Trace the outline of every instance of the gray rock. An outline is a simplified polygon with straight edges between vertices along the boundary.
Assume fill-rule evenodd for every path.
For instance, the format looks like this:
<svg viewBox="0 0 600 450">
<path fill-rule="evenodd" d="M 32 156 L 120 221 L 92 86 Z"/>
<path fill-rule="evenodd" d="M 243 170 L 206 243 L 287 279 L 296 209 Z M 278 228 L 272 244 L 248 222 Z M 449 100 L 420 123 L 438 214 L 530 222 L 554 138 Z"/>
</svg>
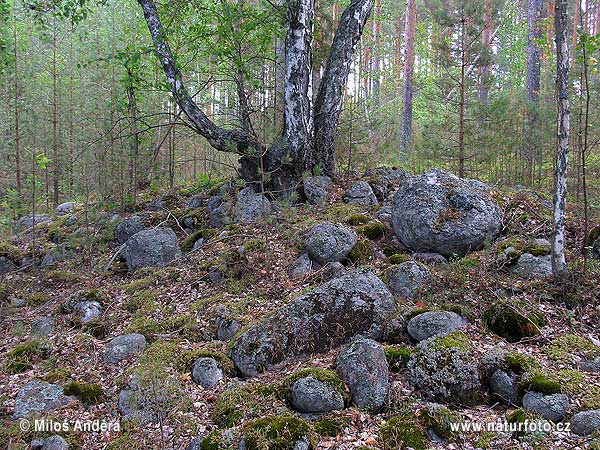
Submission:
<svg viewBox="0 0 600 450">
<path fill-rule="evenodd" d="M 64 395 L 62 386 L 34 380 L 32 380 L 20 389 L 17 395 L 13 411 L 13 417 L 17 419 L 25 417 L 30 413 L 51 411 L 65 405 L 74 399 L 74 397 L 69 397 Z"/>
<path fill-rule="evenodd" d="M 542 238 L 537 238 L 533 240 L 532 245 L 539 248 L 543 248 L 549 255 L 551 252 L 551 243 L 548 239 Z"/>
<path fill-rule="evenodd" d="M 427 265 L 434 266 L 445 266 L 448 262 L 446 258 L 438 253 L 424 252 L 417 252 L 412 255 L 415 260 Z"/>
<path fill-rule="evenodd" d="M 211 227 L 216 228 L 221 228 L 230 222 L 230 218 L 229 211 L 227 205 L 223 202 L 223 198 L 220 196 L 211 196 L 207 202 L 207 206 L 209 217 L 209 222 Z"/>
<path fill-rule="evenodd" d="M 53 265 L 68 258 L 69 254 L 65 246 L 66 245 L 59 245 L 44 255 L 40 264 L 40 267 L 48 267 Z"/>
<path fill-rule="evenodd" d="M 77 315 L 81 323 L 87 323 L 93 321 L 102 315 L 103 309 L 100 303 L 96 301 L 84 301 L 76 304 L 73 309 Z"/>
<path fill-rule="evenodd" d="M 546 395 L 542 393 L 533 391 L 529 391 L 524 396 L 522 400 L 523 407 L 537 413 L 546 419 L 555 422 L 560 421 L 565 416 L 567 408 L 569 407 L 569 397 L 565 394 L 558 394 Z"/>
<path fill-rule="evenodd" d="M 390 293 L 380 279 L 371 273 L 351 273 L 330 281 L 304 295 L 293 300 L 266 319 L 250 328 L 237 337 L 233 345 L 231 356 L 237 368 L 246 376 L 253 376 L 290 357 L 324 352 L 348 342 L 354 336 L 361 333 L 367 337 L 380 339 L 386 318 L 395 311 L 395 303 Z"/>
<path fill-rule="evenodd" d="M 586 411 L 583 411 L 576 414 L 572 417 L 570 421 L 571 425 L 571 431 L 576 434 L 580 436 L 585 436 L 593 434 L 596 431 L 600 429 L 600 410 L 590 410 Z"/>
<path fill-rule="evenodd" d="M 392 219 L 392 210 L 391 206 L 384 206 L 377 211 L 376 216 L 377 219 L 382 222 L 391 223 Z"/>
<path fill-rule="evenodd" d="M 299 379 L 292 385 L 291 392 L 291 405 L 297 411 L 304 413 L 325 413 L 336 410 L 342 410 L 344 407 L 344 400 L 342 394 L 333 387 L 323 382 L 316 379 L 312 376 L 309 376 Z"/>
<path fill-rule="evenodd" d="M 353 183 L 343 196 L 343 202 L 350 204 L 373 205 L 379 204 L 377 198 L 371 187 L 368 182 L 362 181 L 358 181 Z"/>
<path fill-rule="evenodd" d="M 146 219 L 140 216 L 131 216 L 126 218 L 120 223 L 115 227 L 115 236 L 119 244 L 124 244 L 130 237 L 139 232 L 143 230 L 147 227 L 147 223 Z"/>
<path fill-rule="evenodd" d="M 357 236 L 352 229 L 343 226 L 325 222 L 313 226 L 308 232 L 304 243 L 305 249 L 310 258 L 322 265 L 329 262 L 342 261 L 346 258 L 356 244 L 357 240 Z"/>
<path fill-rule="evenodd" d="M 225 341 L 229 341 L 238 333 L 242 326 L 240 322 L 234 318 L 232 313 L 228 309 L 221 305 L 219 305 L 215 319 L 216 331 L 216 335 L 218 340 Z"/>
<path fill-rule="evenodd" d="M 31 325 L 31 331 L 32 335 L 43 337 L 47 336 L 53 333 L 55 328 L 56 322 L 56 318 L 51 316 L 43 316 L 34 320 Z"/>
<path fill-rule="evenodd" d="M 339 262 L 330 262 L 325 265 L 322 269 L 323 278 L 327 280 L 343 276 L 348 272 L 343 264 Z"/>
<path fill-rule="evenodd" d="M 328 188 L 331 184 L 331 179 L 326 176 L 314 176 L 303 179 L 303 191 L 306 198 L 309 203 L 314 204 L 321 204 L 325 202 L 327 197 L 327 192 Z"/>
<path fill-rule="evenodd" d="M 16 226 L 16 230 L 21 231 L 30 228 L 35 224 L 38 225 L 46 223 L 50 223 L 54 220 L 49 216 L 50 215 L 37 213 L 38 214 L 31 214 L 27 216 L 22 217 L 17 221 Z"/>
<path fill-rule="evenodd" d="M 312 270 L 313 263 L 307 253 L 303 253 L 294 261 L 287 271 L 289 278 L 293 280 L 304 277 L 306 275 Z"/>
<path fill-rule="evenodd" d="M 55 210 L 55 214 L 58 216 L 62 216 L 73 213 L 78 203 L 74 202 L 64 202 L 56 207 Z"/>
<path fill-rule="evenodd" d="M 203 440 L 204 440 L 202 436 L 196 436 L 191 439 L 188 445 L 187 450 L 202 450 L 202 444 Z"/>
<path fill-rule="evenodd" d="M 31 450 L 68 450 L 69 446 L 66 440 L 62 437 L 58 435 L 54 435 L 49 437 L 40 439 L 36 439 L 31 442 L 30 446 Z"/>
<path fill-rule="evenodd" d="M 218 363 L 214 358 L 206 357 L 202 357 L 195 360 L 192 370 L 192 378 L 195 383 L 200 385 L 205 388 L 213 388 L 218 382 L 224 378 L 223 370 L 219 367 Z"/>
<path fill-rule="evenodd" d="M 535 256 L 529 253 L 525 253 L 521 255 L 516 264 L 511 270 L 514 273 L 525 278 L 543 278 L 552 276 L 552 269 L 551 256 L 549 255 Z"/>
<path fill-rule="evenodd" d="M 204 238 L 199 238 L 194 244 L 192 248 L 192 250 L 196 250 L 204 246 L 205 242 L 206 242 Z"/>
<path fill-rule="evenodd" d="M 400 186 L 394 197 L 393 210 L 393 228 L 400 241 L 411 249 L 418 252 L 435 252 L 447 257 L 455 255 L 462 256 L 482 248 L 486 242 L 491 242 L 499 235 L 501 228 L 502 214 L 501 210 L 479 183 L 472 180 L 461 179 L 446 171 L 434 169 L 419 176 L 407 178 Z"/>
<path fill-rule="evenodd" d="M 145 208 L 149 211 L 156 212 L 163 211 L 166 207 L 166 203 L 163 199 L 159 198 L 151 201 Z"/>
<path fill-rule="evenodd" d="M 249 223 L 254 222 L 269 215 L 271 212 L 271 203 L 262 193 L 256 193 L 252 187 L 248 187 L 239 192 L 235 208 L 235 217 L 237 222 L 244 223 Z"/>
<path fill-rule="evenodd" d="M 341 352 L 336 359 L 336 368 L 342 379 L 348 386 L 354 403 L 361 409 L 372 411 L 378 411 L 383 405 L 389 389 L 389 366 L 382 346 L 373 340 L 357 335 Z"/>
<path fill-rule="evenodd" d="M 182 222 L 184 227 L 191 230 L 194 230 L 196 225 L 195 220 L 193 217 L 185 217 Z"/>
<path fill-rule="evenodd" d="M 491 392 L 508 404 L 518 406 L 521 404 L 521 400 L 518 394 L 515 375 L 499 369 L 494 371 L 488 380 Z"/>
<path fill-rule="evenodd" d="M 392 267 L 385 272 L 385 277 L 389 288 L 392 293 L 399 296 L 412 298 L 416 296 L 420 287 L 431 279 L 431 274 L 427 268 L 413 261 L 408 261 Z"/>
<path fill-rule="evenodd" d="M 597 238 L 593 243 L 592 245 L 591 252 L 592 257 L 596 259 L 600 259 L 600 238 Z"/>
<path fill-rule="evenodd" d="M 69 227 L 74 225 L 79 221 L 79 217 L 76 215 L 70 215 L 65 221 L 65 225 Z"/>
<path fill-rule="evenodd" d="M 580 368 L 585 371 L 595 373 L 600 373 L 600 356 L 597 356 L 596 358 L 583 360 L 580 364 Z"/>
<path fill-rule="evenodd" d="M 459 329 L 466 325 L 467 321 L 456 313 L 447 311 L 429 311 L 424 313 L 417 315 L 410 319 L 407 325 L 407 331 L 412 338 L 418 341 L 424 340 L 439 334 L 446 334 Z"/>
<path fill-rule="evenodd" d="M 181 251 L 177 242 L 177 238 L 172 229 L 164 227 L 153 229 L 146 229 L 139 232 L 130 237 L 125 244 L 121 252 L 122 255 L 126 261 L 130 271 L 145 267 L 161 267 L 166 265 L 175 259 L 181 256 Z"/>
<path fill-rule="evenodd" d="M 394 168 L 382 167 L 372 168 L 366 171 L 363 177 L 368 179 L 373 191 L 380 202 L 384 202 L 388 197 L 408 175 L 403 170 Z"/>
<path fill-rule="evenodd" d="M 3 256 L 0 256 L 0 275 L 3 274 L 9 273 L 17 270 L 18 266 L 15 264 L 9 259 Z"/>
<path fill-rule="evenodd" d="M 125 359 L 127 359 L 142 352 L 145 348 L 146 344 L 146 340 L 144 336 L 138 333 L 133 333 L 131 334 L 123 335 L 115 337 L 109 342 L 106 345 L 104 353 L 104 361 L 108 364 L 113 364 Z"/>
<path fill-rule="evenodd" d="M 447 344 L 442 341 L 445 335 L 438 335 L 420 342 L 417 346 L 417 351 L 412 353 L 408 363 L 408 378 L 410 383 L 421 391 L 426 399 L 438 402 L 454 402 L 472 404 L 481 399 L 481 385 L 478 367 L 471 350 Z"/>
<path fill-rule="evenodd" d="M 188 199 L 186 203 L 187 207 L 187 208 L 194 209 L 198 208 L 203 207 L 206 201 L 206 197 L 205 196 L 201 194 L 197 194 Z"/>
</svg>

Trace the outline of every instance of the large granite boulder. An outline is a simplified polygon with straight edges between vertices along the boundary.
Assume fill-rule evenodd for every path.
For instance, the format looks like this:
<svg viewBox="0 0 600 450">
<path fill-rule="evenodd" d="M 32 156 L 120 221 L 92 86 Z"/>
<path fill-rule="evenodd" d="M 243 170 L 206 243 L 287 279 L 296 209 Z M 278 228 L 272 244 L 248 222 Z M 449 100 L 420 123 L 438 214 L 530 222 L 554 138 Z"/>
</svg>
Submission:
<svg viewBox="0 0 600 450">
<path fill-rule="evenodd" d="M 582 411 L 576 414 L 572 417 L 570 421 L 571 425 L 571 431 L 576 434 L 581 436 L 585 436 L 590 435 L 599 430 L 600 430 L 600 409 L 598 410 L 592 410 Z"/>
<path fill-rule="evenodd" d="M 332 182 L 330 178 L 326 176 L 314 176 L 303 179 L 303 191 L 308 203 L 313 204 L 321 204 L 325 202 L 327 197 L 327 191 Z"/>
<path fill-rule="evenodd" d="M 407 331 L 412 338 L 418 341 L 424 340 L 436 335 L 449 333 L 457 330 L 467 324 L 467 321 L 456 313 L 448 311 L 429 311 L 417 315 L 410 319 L 407 325 Z"/>
<path fill-rule="evenodd" d="M 339 354 L 336 361 L 337 370 L 344 382 L 348 385 L 353 401 L 359 408 L 371 411 L 378 411 L 383 405 L 389 389 L 389 365 L 383 348 L 378 342 L 358 335 Z"/>
<path fill-rule="evenodd" d="M 481 249 L 485 243 L 493 241 L 499 234 L 501 229 L 502 213 L 500 208 L 491 198 L 482 183 L 474 180 L 462 179 L 446 171 L 434 169 L 419 176 L 407 178 L 400 186 L 394 197 L 392 222 L 395 233 L 403 244 L 418 252 L 437 252 L 447 257 L 455 255 L 462 256 L 470 252 Z"/>
<path fill-rule="evenodd" d="M 371 187 L 368 182 L 362 181 L 358 181 L 353 183 L 349 189 L 344 193 L 343 198 L 344 202 L 351 204 L 370 205 L 374 205 L 378 204 L 377 198 Z"/>
<path fill-rule="evenodd" d="M 344 407 L 344 399 L 341 393 L 335 387 L 310 375 L 296 380 L 291 388 L 291 398 L 290 403 L 295 410 L 304 413 L 325 413 L 336 410 L 342 410 Z"/>
<path fill-rule="evenodd" d="M 308 231 L 304 245 L 307 254 L 315 261 L 322 265 L 332 262 L 339 262 L 344 260 L 355 246 L 357 241 L 357 237 L 353 230 L 347 227 L 326 222 L 315 225 Z"/>
<path fill-rule="evenodd" d="M 114 338 L 106 344 L 104 355 L 104 362 L 108 364 L 113 364 L 125 359 L 127 359 L 142 352 L 145 348 L 146 344 L 146 340 L 144 336 L 138 333 L 132 333 L 130 334 L 118 336 Z"/>
<path fill-rule="evenodd" d="M 416 296 L 420 287 L 431 279 L 431 273 L 427 268 L 413 261 L 406 261 L 385 271 L 385 276 L 386 283 L 393 294 L 404 297 L 412 298 Z"/>
<path fill-rule="evenodd" d="M 121 253 L 127 264 L 130 271 L 145 267 L 161 267 L 181 256 L 181 251 L 175 234 L 172 229 L 164 227 L 153 229 L 146 229 L 141 231 L 130 237 L 124 245 Z"/>
<path fill-rule="evenodd" d="M 235 217 L 237 222 L 244 223 L 251 223 L 269 215 L 271 211 L 271 202 L 261 193 L 256 193 L 252 187 L 248 187 L 239 192 L 235 208 Z"/>
<path fill-rule="evenodd" d="M 74 202 L 64 202 L 56 207 L 55 210 L 55 214 L 58 216 L 62 216 L 67 215 L 73 213 L 78 203 Z"/>
<path fill-rule="evenodd" d="M 126 218 L 120 223 L 115 227 L 115 236 L 119 244 L 124 244 L 130 237 L 139 232 L 143 230 L 147 227 L 147 223 L 146 219 L 140 216 L 131 216 Z"/>
<path fill-rule="evenodd" d="M 47 214 L 35 213 L 37 214 L 31 214 L 27 216 L 22 217 L 17 221 L 16 225 L 16 229 L 19 231 L 31 228 L 34 224 L 38 225 L 46 223 L 50 223 L 54 220 Z"/>
<path fill-rule="evenodd" d="M 532 410 L 544 418 L 556 422 L 561 420 L 565 415 L 570 403 L 568 395 L 559 393 L 547 395 L 541 392 L 529 391 L 524 396 L 522 400 L 523 407 L 526 409 Z"/>
<path fill-rule="evenodd" d="M 17 419 L 25 417 L 31 413 L 36 413 L 50 411 L 65 405 L 74 399 L 74 397 L 65 396 L 61 386 L 35 380 L 32 380 L 20 389 L 17 395 L 13 411 L 13 417 Z"/>
<path fill-rule="evenodd" d="M 395 304 L 391 294 L 380 279 L 372 273 L 350 273 L 330 281 L 302 296 L 295 299 L 277 311 L 270 317 L 253 326 L 237 337 L 232 348 L 231 357 L 237 368 L 246 376 L 253 376 L 290 357 L 324 352 L 343 344 L 358 334 L 375 339 L 381 338 L 385 320 L 395 309 Z"/>
</svg>

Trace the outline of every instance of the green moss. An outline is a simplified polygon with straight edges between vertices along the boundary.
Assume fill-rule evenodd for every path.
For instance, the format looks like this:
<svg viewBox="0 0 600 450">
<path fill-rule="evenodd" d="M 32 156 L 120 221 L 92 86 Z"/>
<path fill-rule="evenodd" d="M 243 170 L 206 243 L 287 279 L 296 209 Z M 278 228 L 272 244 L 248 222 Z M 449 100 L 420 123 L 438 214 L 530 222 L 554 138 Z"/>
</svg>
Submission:
<svg viewBox="0 0 600 450">
<path fill-rule="evenodd" d="M 245 437 L 245 441 L 247 450 L 293 450 L 297 441 L 302 439 L 306 439 L 313 444 L 312 446 L 316 445 L 316 438 L 309 424 L 304 420 L 291 416 L 270 416 L 253 420 L 245 424 L 242 431 Z"/>
<path fill-rule="evenodd" d="M 420 412 L 419 416 L 421 422 L 425 428 L 430 428 L 440 437 L 447 440 L 455 438 L 456 432 L 452 430 L 452 424 L 460 423 L 462 419 L 460 414 L 454 412 L 445 406 L 441 405 L 436 405 L 438 406 L 426 408 Z"/>
<path fill-rule="evenodd" d="M 564 369 L 553 373 L 553 376 L 560 385 L 563 392 L 567 393 L 576 404 L 580 405 L 582 409 L 600 409 L 600 387 L 587 379 L 585 374 L 579 370 L 569 369 Z"/>
<path fill-rule="evenodd" d="M 191 251 L 194 245 L 198 240 L 202 238 L 208 240 L 215 236 L 216 231 L 211 229 L 200 229 L 195 231 L 191 234 L 182 242 L 181 247 L 182 251 Z"/>
<path fill-rule="evenodd" d="M 357 227 L 357 232 L 368 238 L 372 240 L 377 239 L 383 236 L 385 232 L 385 226 L 381 223 L 370 223 Z"/>
<path fill-rule="evenodd" d="M 74 396 L 87 405 L 91 405 L 101 403 L 105 397 L 102 389 L 100 385 L 73 381 L 64 386 L 64 394 L 68 396 Z"/>
<path fill-rule="evenodd" d="M 246 241 L 243 244 L 244 253 L 250 253 L 263 250 L 266 246 L 267 242 L 263 239 L 250 239 Z"/>
<path fill-rule="evenodd" d="M 241 387 L 227 390 L 221 393 L 218 398 L 211 413 L 211 418 L 215 423 L 221 427 L 230 428 L 238 425 L 244 420 L 252 419 L 275 413 L 286 413 L 289 411 L 282 400 L 279 397 L 279 389 L 272 385 L 248 384 Z"/>
<path fill-rule="evenodd" d="M 57 368 L 52 370 L 42 378 L 43 380 L 51 383 L 55 383 L 59 381 L 65 381 L 69 379 L 72 373 L 69 369 L 65 368 Z"/>
<path fill-rule="evenodd" d="M 160 323 L 154 319 L 149 317 L 144 316 L 140 316 L 133 319 L 131 323 L 125 328 L 125 333 L 137 333 L 141 334 L 149 341 L 153 341 L 156 335 L 160 332 L 162 328 Z"/>
<path fill-rule="evenodd" d="M 59 282 L 66 283 L 74 283 L 79 281 L 79 274 L 72 272 L 61 270 L 50 270 L 45 275 L 45 279 L 49 281 Z"/>
<path fill-rule="evenodd" d="M 6 370 L 10 373 L 20 373 L 32 369 L 34 363 L 46 357 L 48 353 L 48 348 L 44 345 L 42 341 L 36 339 L 32 339 L 16 346 L 6 354 L 5 363 Z"/>
<path fill-rule="evenodd" d="M 585 355 L 589 360 L 600 355 L 600 347 L 595 345 L 592 341 L 582 336 L 571 334 L 565 334 L 553 339 L 549 346 L 548 346 L 543 349 L 544 353 L 552 360 L 563 363 L 573 363 L 573 356 L 576 354 L 580 354 Z"/>
<path fill-rule="evenodd" d="M 426 450 L 426 438 L 425 431 L 421 425 L 416 421 L 414 415 L 404 414 L 403 415 L 395 416 L 391 418 L 381 426 L 379 431 L 381 450 L 395 450 L 409 448 L 416 450 Z"/>
<path fill-rule="evenodd" d="M 364 214 L 357 213 L 355 214 L 350 214 L 347 219 L 347 223 L 350 225 L 354 226 L 361 225 L 368 223 L 370 220 L 370 218 Z"/>
<path fill-rule="evenodd" d="M 526 315 L 520 312 L 520 307 L 517 303 L 505 301 L 497 301 L 488 307 L 484 312 L 482 318 L 484 323 L 489 330 L 511 342 L 516 342 L 526 337 L 537 336 L 540 332 L 540 328 L 545 324 L 545 320 L 541 312 L 535 314 L 531 313 Z"/>
<path fill-rule="evenodd" d="M 52 430 L 38 431 L 33 427 L 29 427 L 29 429 L 25 431 L 22 430 L 19 421 L 6 418 L 0 418 L 0 448 L 10 450 L 25 450 L 30 448 L 30 442 L 35 439 L 40 439 L 49 437 L 53 435 L 59 435 L 63 437 L 67 443 L 69 450 L 79 450 L 83 448 L 83 440 L 81 434 L 71 430 L 67 431 L 59 431 L 57 432 Z M 63 423 L 63 418 L 45 415 L 44 418 L 45 422 Z"/>
<path fill-rule="evenodd" d="M 524 395 L 526 392 L 531 391 L 540 392 L 547 395 L 555 394 L 561 392 L 561 384 L 556 380 L 551 378 L 546 374 L 539 370 L 535 370 L 525 375 L 519 383 L 518 388 L 520 395 Z"/>
<path fill-rule="evenodd" d="M 344 398 L 347 405 L 351 399 L 347 388 L 345 384 L 334 371 L 328 369 L 314 368 L 304 368 L 290 375 L 283 379 L 280 385 L 281 387 L 281 394 L 283 398 L 287 398 L 294 383 L 301 378 L 312 377 L 338 391 Z"/>
<path fill-rule="evenodd" d="M 509 369 L 515 373 L 519 375 L 523 374 L 532 370 L 538 367 L 539 365 L 534 357 L 527 355 L 514 352 L 505 354 L 504 360 Z"/>
<path fill-rule="evenodd" d="M 328 208 L 325 212 L 323 219 L 327 221 L 334 222 L 338 222 L 347 221 L 349 217 L 353 215 L 361 214 L 361 205 L 340 203 L 339 204 L 335 204 Z"/>
<path fill-rule="evenodd" d="M 222 440 L 222 430 L 213 430 L 207 435 L 203 439 L 199 450 L 221 450 L 222 448 L 221 444 Z"/>
<path fill-rule="evenodd" d="M 405 367 L 413 351 L 413 349 L 409 347 L 401 346 L 385 346 L 384 350 L 391 372 L 398 372 Z"/>
<path fill-rule="evenodd" d="M 363 264 L 367 262 L 373 256 L 373 251 L 370 244 L 368 240 L 359 240 L 349 254 L 348 257 L 349 260 L 356 264 Z"/>
<path fill-rule="evenodd" d="M 230 375 L 234 373 L 235 369 L 231 360 L 228 356 L 221 352 L 204 349 L 195 349 L 181 353 L 178 357 L 175 366 L 177 370 L 183 373 L 191 371 L 194 363 L 198 358 L 207 357 L 215 359 L 223 370 Z"/>
<path fill-rule="evenodd" d="M 400 264 L 409 260 L 408 256 L 400 253 L 395 253 L 389 256 L 388 257 L 388 263 L 393 264 L 391 265 L 396 265 Z"/>
<path fill-rule="evenodd" d="M 484 431 L 479 436 L 475 442 L 475 444 L 477 448 L 486 449 L 491 448 L 491 445 L 494 439 L 497 438 L 497 433 L 492 432 Z"/>
<path fill-rule="evenodd" d="M 45 293 L 41 292 L 37 292 L 30 295 L 25 301 L 26 305 L 29 306 L 33 307 L 41 305 L 45 303 L 49 300 L 49 296 Z"/>
<path fill-rule="evenodd" d="M 434 339 L 430 346 L 431 349 L 437 349 L 442 350 L 452 348 L 457 348 L 463 351 L 472 351 L 473 347 L 467 335 L 459 330 L 454 332 L 440 336 Z"/>
<path fill-rule="evenodd" d="M 156 284 L 157 280 L 153 277 L 149 276 L 132 281 L 123 285 L 122 284 L 122 289 L 127 293 L 134 293 L 138 291 L 149 287 Z"/>
<path fill-rule="evenodd" d="M 140 312 L 147 313 L 151 312 L 156 309 L 156 304 L 154 301 L 158 294 L 158 290 L 154 289 L 143 289 L 133 294 L 125 301 L 124 306 L 127 311 L 132 312 Z"/>
<path fill-rule="evenodd" d="M 351 421 L 349 416 L 343 415 L 330 414 L 321 418 L 315 422 L 313 427 L 315 432 L 320 436 L 327 437 L 336 437 L 342 432 L 345 427 L 349 426 Z"/>
<path fill-rule="evenodd" d="M 19 248 L 12 244 L 6 241 L 0 241 L 0 257 L 4 257 L 14 262 L 18 261 L 24 256 L 24 252 L 22 252 Z"/>
</svg>

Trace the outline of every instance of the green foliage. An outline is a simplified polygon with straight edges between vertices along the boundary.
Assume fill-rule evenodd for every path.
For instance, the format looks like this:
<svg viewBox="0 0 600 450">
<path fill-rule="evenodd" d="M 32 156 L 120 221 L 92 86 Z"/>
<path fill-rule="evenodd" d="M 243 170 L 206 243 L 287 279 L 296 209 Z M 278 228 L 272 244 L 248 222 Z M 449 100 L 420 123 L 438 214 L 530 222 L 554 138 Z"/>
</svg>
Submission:
<svg viewBox="0 0 600 450">
<path fill-rule="evenodd" d="M 391 418 L 382 425 L 379 431 L 380 439 L 380 443 L 382 450 L 395 450 L 405 448 L 411 448 L 415 450 L 426 450 L 426 439 L 425 432 L 422 426 L 415 420 L 414 415 L 408 414 L 403 414 Z"/>
<path fill-rule="evenodd" d="M 73 381 L 64 386 L 64 394 L 68 396 L 74 396 L 87 405 L 91 405 L 101 403 L 104 398 L 104 393 L 100 385 Z"/>
<path fill-rule="evenodd" d="M 414 349 L 404 346 L 385 346 L 384 350 L 391 372 L 398 372 L 405 367 Z"/>
<path fill-rule="evenodd" d="M 377 239 L 383 236 L 385 232 L 385 226 L 381 223 L 370 223 L 357 227 L 357 232 L 372 240 Z"/>
<path fill-rule="evenodd" d="M 33 368 L 33 364 L 44 358 L 48 355 L 48 347 L 42 340 L 33 339 L 17 345 L 7 353 L 4 363 L 5 369 L 7 372 L 13 374 L 23 372 Z"/>
<path fill-rule="evenodd" d="M 243 431 L 246 441 L 246 448 L 249 450 L 292 450 L 298 440 L 305 439 L 309 441 L 312 445 L 316 445 L 316 438 L 309 424 L 304 420 L 291 416 L 270 416 L 253 420 L 244 425 Z"/>
</svg>

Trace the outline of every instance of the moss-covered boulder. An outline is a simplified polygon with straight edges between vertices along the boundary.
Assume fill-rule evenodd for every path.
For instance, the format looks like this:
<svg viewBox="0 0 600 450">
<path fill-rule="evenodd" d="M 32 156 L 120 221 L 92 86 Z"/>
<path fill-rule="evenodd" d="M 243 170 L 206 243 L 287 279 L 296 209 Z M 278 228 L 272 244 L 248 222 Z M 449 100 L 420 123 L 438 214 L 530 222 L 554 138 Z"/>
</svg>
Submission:
<svg viewBox="0 0 600 450">
<path fill-rule="evenodd" d="M 386 318 L 393 313 L 395 306 L 392 296 L 383 283 L 373 273 L 350 273 L 327 282 L 318 288 L 292 301 L 268 318 L 239 334 L 232 344 L 231 357 L 238 369 L 246 376 L 253 376 L 290 357 L 323 352 L 342 345 L 358 333 L 377 339 L 381 337 Z"/>
<path fill-rule="evenodd" d="M 474 350 L 467 336 L 460 331 L 445 335 L 435 336 L 419 343 L 416 350 L 411 356 L 408 363 L 409 379 L 410 383 L 421 391 L 425 398 L 439 402 L 474 404 L 482 399 L 482 393 L 478 365 L 475 359 Z"/>
<path fill-rule="evenodd" d="M 307 368 L 299 371 L 287 377 L 282 383 L 282 389 L 285 396 L 295 410 L 304 413 L 324 413 L 343 409 L 345 405 L 349 400 L 349 396 L 348 391 L 345 385 L 335 372 L 327 369 Z"/>
<path fill-rule="evenodd" d="M 504 301 L 497 301 L 486 308 L 482 317 L 484 323 L 489 330 L 511 342 L 517 342 L 526 337 L 537 336 L 540 332 L 540 328 L 544 326 L 545 322 L 544 315 L 540 312 L 534 313 L 525 311 L 522 305 L 516 302 Z"/>
</svg>

